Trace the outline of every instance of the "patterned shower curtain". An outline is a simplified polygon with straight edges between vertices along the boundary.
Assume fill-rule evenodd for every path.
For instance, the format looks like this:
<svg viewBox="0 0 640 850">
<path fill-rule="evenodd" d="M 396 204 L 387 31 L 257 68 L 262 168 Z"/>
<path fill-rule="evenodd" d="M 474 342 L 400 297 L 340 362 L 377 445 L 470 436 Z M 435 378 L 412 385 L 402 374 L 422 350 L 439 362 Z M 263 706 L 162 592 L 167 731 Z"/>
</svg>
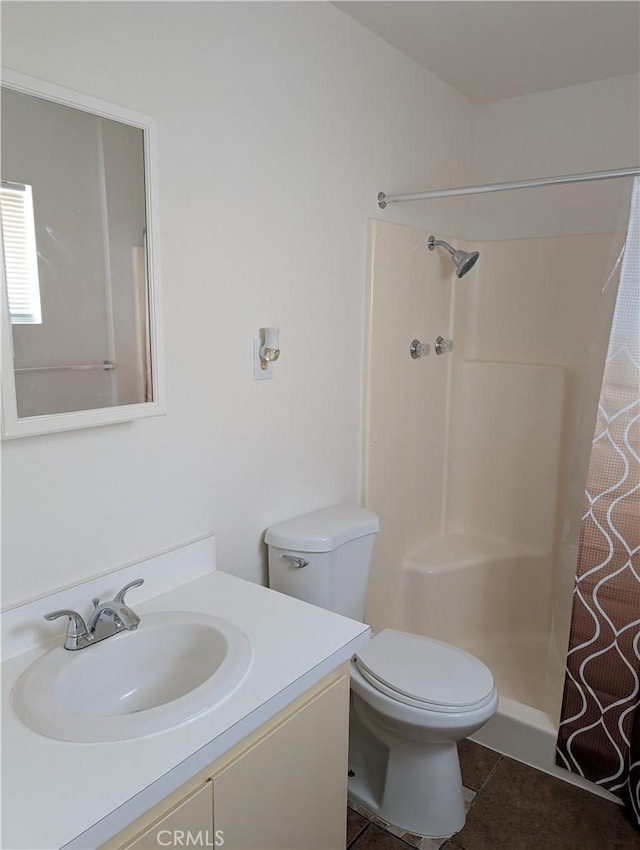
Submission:
<svg viewBox="0 0 640 850">
<path fill-rule="evenodd" d="M 623 799 L 634 822 L 640 827 L 640 180 L 635 178 L 629 226 L 603 380 L 585 494 L 585 510 L 581 527 L 562 712 L 558 739 L 557 764 L 588 779 Z"/>
</svg>

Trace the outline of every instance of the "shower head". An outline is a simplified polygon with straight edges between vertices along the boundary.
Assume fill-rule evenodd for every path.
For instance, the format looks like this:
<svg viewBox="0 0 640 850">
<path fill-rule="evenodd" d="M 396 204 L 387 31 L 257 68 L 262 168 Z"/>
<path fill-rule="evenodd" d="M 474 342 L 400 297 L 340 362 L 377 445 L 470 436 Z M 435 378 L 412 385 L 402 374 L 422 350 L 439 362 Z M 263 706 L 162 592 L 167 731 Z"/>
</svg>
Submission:
<svg viewBox="0 0 640 850">
<path fill-rule="evenodd" d="M 437 247 L 443 247 L 451 256 L 456 269 L 456 274 L 458 278 L 463 277 L 475 264 L 479 257 L 479 251 L 469 252 L 461 250 L 456 250 L 446 242 L 442 240 L 437 240 L 432 234 L 428 239 L 428 248 L 432 251 Z"/>
</svg>

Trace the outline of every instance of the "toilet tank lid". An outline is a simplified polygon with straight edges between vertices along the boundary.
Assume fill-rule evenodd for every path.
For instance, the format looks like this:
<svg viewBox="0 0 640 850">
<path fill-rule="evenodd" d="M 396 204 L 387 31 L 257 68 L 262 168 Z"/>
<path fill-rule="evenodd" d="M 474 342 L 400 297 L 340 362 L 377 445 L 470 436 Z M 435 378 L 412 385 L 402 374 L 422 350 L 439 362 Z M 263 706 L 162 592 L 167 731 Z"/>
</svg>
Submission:
<svg viewBox="0 0 640 850">
<path fill-rule="evenodd" d="M 376 514 L 369 510 L 354 505 L 338 505 L 302 515 L 279 523 L 268 528 L 265 534 L 265 542 L 271 546 L 303 552 L 328 552 L 345 543 L 363 536 L 376 533 L 379 529 L 379 520 Z"/>
</svg>

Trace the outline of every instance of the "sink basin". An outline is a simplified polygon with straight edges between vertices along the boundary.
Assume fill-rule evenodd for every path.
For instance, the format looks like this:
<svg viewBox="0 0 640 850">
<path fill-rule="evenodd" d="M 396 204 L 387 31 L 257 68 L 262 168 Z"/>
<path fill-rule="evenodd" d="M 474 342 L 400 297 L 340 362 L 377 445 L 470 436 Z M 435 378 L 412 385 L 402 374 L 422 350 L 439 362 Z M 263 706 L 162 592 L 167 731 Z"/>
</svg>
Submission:
<svg viewBox="0 0 640 850">
<path fill-rule="evenodd" d="M 44 654 L 21 675 L 12 692 L 13 710 L 27 726 L 47 737 L 76 742 L 101 742 L 125 740 L 168 730 L 184 723 L 216 707 L 237 689 L 249 671 L 253 656 L 251 642 L 243 632 L 225 620 L 191 612 L 159 612 L 144 615 L 136 631 L 125 631 L 87 648 L 71 652 L 59 646 Z"/>
</svg>

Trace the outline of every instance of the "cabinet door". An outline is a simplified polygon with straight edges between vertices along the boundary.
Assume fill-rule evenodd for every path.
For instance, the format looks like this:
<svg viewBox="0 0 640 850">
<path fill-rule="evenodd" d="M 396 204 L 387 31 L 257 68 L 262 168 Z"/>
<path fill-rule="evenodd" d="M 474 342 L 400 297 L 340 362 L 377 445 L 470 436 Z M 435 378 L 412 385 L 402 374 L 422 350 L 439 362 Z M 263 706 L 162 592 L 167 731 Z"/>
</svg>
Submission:
<svg viewBox="0 0 640 850">
<path fill-rule="evenodd" d="M 223 850 L 338 850 L 345 847 L 349 688 L 348 675 L 344 675 L 299 707 L 241 754 L 218 774 L 214 776 L 214 830 L 223 842 Z"/>
<path fill-rule="evenodd" d="M 130 843 L 124 845 L 123 850 L 159 850 L 159 848 L 192 847 L 210 848 L 216 846 L 213 828 L 213 805 L 211 781 L 207 781 L 205 785 L 188 797 Z"/>
</svg>

